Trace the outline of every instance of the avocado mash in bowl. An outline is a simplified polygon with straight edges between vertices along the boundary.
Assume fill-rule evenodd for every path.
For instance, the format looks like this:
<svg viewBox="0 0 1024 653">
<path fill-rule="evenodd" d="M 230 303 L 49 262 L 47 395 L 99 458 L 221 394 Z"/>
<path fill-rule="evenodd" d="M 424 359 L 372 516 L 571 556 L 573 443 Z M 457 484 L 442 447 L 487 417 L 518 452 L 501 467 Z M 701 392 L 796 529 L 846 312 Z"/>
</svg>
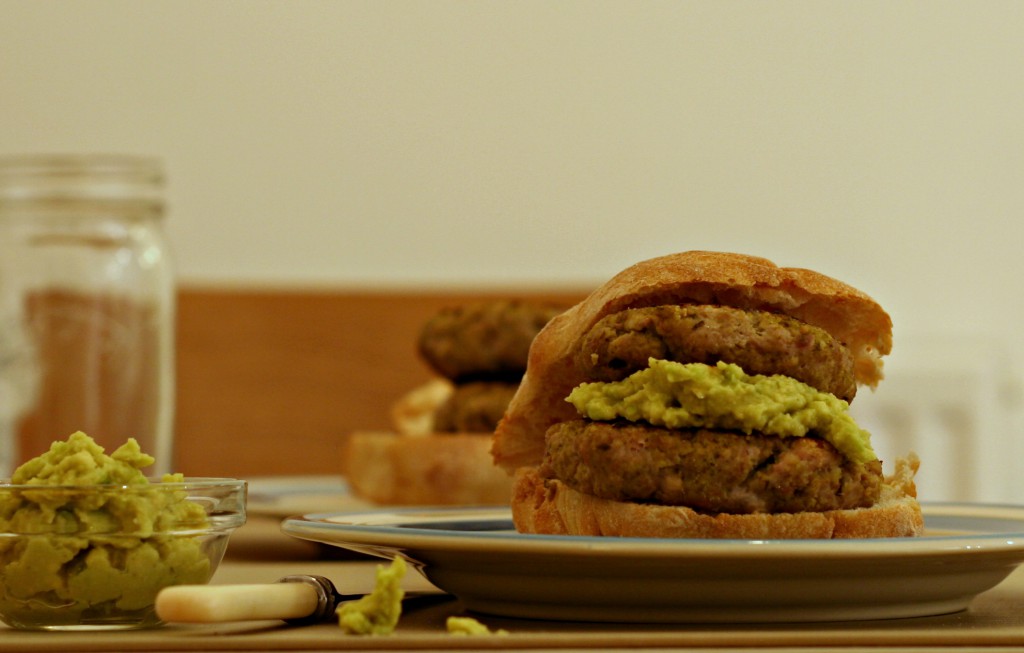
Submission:
<svg viewBox="0 0 1024 653">
<path fill-rule="evenodd" d="M 230 533 L 245 522 L 246 482 L 232 479 L 186 478 L 177 473 L 150 480 L 141 470 L 154 462 L 132 438 L 109 455 L 88 436 L 80 432 L 52 445 L 49 451 L 17 468 L 9 482 L 0 483 L 0 619 L 10 626 L 23 629 L 77 630 L 150 627 L 160 623 L 153 606 L 157 592 L 168 585 L 207 583 L 224 555 Z"/>
</svg>

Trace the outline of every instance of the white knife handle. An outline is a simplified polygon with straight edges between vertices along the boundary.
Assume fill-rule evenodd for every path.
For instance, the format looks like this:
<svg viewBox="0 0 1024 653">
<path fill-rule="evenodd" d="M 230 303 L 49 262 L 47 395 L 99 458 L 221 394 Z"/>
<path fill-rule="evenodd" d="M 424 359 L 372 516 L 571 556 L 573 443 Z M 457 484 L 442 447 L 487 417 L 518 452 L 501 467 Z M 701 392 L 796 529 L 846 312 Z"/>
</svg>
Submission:
<svg viewBox="0 0 1024 653">
<path fill-rule="evenodd" d="M 211 623 L 218 622 L 274 619 L 288 620 L 305 619 L 317 613 L 323 600 L 316 587 L 306 582 L 279 582 L 279 583 L 255 585 L 186 585 L 172 586 L 161 590 L 157 596 L 155 605 L 158 618 L 167 622 Z"/>
</svg>

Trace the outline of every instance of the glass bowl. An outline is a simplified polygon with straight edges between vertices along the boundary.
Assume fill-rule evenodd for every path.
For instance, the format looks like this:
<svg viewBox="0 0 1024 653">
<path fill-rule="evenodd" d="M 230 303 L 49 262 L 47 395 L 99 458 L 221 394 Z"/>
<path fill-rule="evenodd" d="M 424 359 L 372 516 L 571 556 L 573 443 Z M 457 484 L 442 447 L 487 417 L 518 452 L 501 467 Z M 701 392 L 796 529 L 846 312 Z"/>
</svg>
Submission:
<svg viewBox="0 0 1024 653">
<path fill-rule="evenodd" d="M 156 478 L 146 485 L 97 485 L 61 486 L 0 484 L 0 620 L 13 628 L 37 630 L 91 630 L 145 628 L 161 624 L 153 604 L 160 589 L 176 584 L 206 584 L 221 561 L 231 533 L 245 522 L 246 483 L 240 480 L 212 478 L 186 478 L 180 482 L 162 482 Z"/>
</svg>

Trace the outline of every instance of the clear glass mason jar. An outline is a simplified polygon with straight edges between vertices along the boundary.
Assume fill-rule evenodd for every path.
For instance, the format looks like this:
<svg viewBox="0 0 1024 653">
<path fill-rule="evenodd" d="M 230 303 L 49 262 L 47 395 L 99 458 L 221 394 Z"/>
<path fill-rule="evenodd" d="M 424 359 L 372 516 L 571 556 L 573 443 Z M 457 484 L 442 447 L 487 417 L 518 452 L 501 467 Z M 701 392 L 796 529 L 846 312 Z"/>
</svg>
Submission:
<svg viewBox="0 0 1024 653">
<path fill-rule="evenodd" d="M 47 450 L 54 440 L 64 440 L 75 431 L 85 431 L 110 452 L 132 436 L 157 462 L 149 471 L 157 475 L 171 471 L 173 448 L 175 284 L 164 232 L 164 174 L 160 160 L 116 155 L 30 156 L 0 158 L 0 461 L 0 475 L 7 477 L 16 465 Z"/>
</svg>

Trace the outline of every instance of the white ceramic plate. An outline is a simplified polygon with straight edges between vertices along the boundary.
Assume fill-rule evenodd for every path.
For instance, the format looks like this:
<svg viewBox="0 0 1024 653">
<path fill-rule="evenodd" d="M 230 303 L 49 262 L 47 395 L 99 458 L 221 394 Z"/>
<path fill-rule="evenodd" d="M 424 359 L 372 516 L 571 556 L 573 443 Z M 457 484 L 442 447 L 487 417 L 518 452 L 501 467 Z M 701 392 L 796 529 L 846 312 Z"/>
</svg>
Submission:
<svg viewBox="0 0 1024 653">
<path fill-rule="evenodd" d="M 924 505 L 927 532 L 924 537 L 857 540 L 675 540 L 527 535 L 514 532 L 508 509 L 418 509 L 308 515 L 283 521 L 283 530 L 291 535 L 386 558 L 404 555 L 436 586 L 457 596 L 468 609 L 487 614 L 538 619 L 664 623 L 814 622 L 926 616 L 962 611 L 976 595 L 997 585 L 1024 559 L 1024 507 L 954 504 Z"/>
<path fill-rule="evenodd" d="M 369 504 L 353 496 L 350 492 L 347 482 L 340 476 L 298 475 L 296 476 L 274 476 L 249 478 L 248 485 L 247 512 L 252 515 L 282 518 L 301 514 L 364 510 L 372 508 Z"/>
</svg>

